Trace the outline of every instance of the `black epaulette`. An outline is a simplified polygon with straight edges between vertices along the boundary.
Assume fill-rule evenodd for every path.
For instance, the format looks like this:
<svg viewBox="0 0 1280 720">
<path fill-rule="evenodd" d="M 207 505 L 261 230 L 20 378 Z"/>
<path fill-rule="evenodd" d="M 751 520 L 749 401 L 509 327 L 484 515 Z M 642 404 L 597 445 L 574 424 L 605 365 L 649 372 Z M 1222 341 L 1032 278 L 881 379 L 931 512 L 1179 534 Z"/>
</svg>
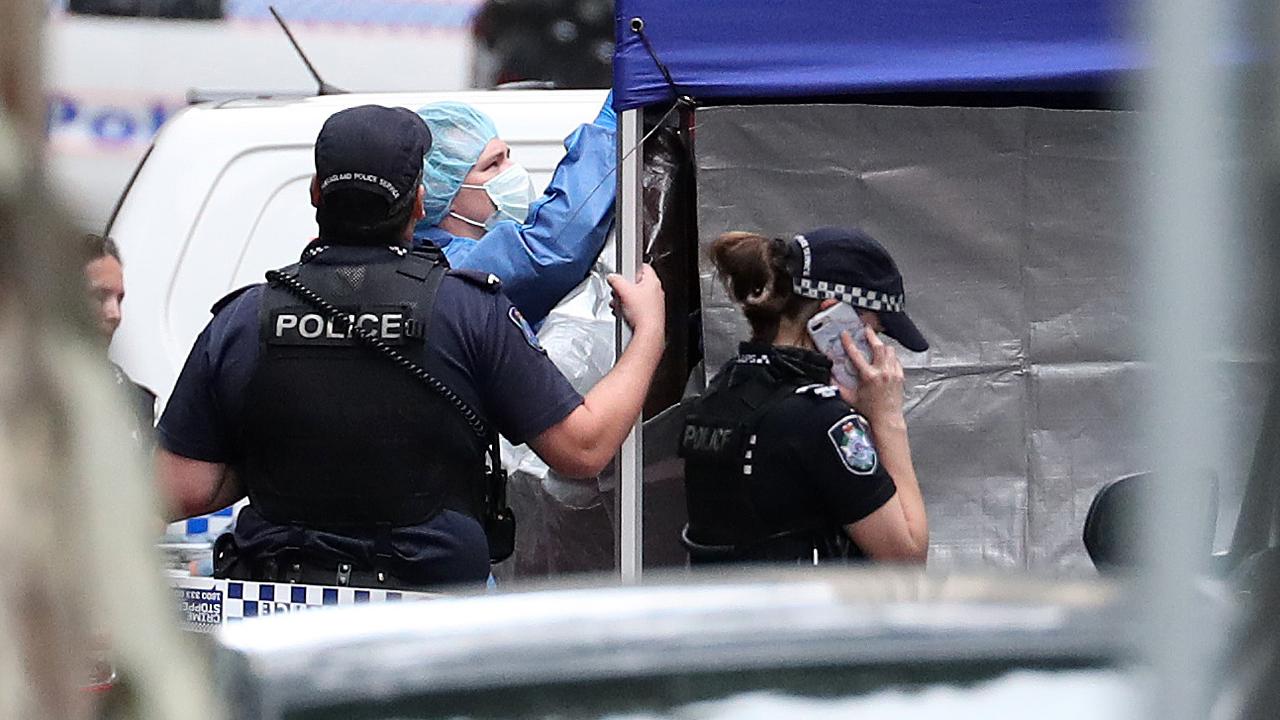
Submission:
<svg viewBox="0 0 1280 720">
<path fill-rule="evenodd" d="M 489 292 L 494 293 L 498 292 L 501 288 L 501 280 L 494 274 L 476 270 L 456 269 L 450 269 L 447 273 L 451 276 L 457 277 L 482 288 Z"/>
<path fill-rule="evenodd" d="M 242 287 L 235 290 L 229 293 L 217 301 L 211 308 L 211 314 L 216 315 L 222 310 L 233 302 L 244 293 L 257 285 L 256 284 Z"/>
<path fill-rule="evenodd" d="M 811 384 L 799 387 L 795 391 L 795 395 L 802 395 L 825 399 L 839 398 L 839 388 L 834 385 Z"/>
<path fill-rule="evenodd" d="M 429 241 L 422 241 L 410 250 L 408 254 L 414 254 L 419 255 L 430 260 L 434 263 L 442 265 L 446 268 L 450 268 L 451 266 L 446 255 L 440 247 Z"/>
</svg>

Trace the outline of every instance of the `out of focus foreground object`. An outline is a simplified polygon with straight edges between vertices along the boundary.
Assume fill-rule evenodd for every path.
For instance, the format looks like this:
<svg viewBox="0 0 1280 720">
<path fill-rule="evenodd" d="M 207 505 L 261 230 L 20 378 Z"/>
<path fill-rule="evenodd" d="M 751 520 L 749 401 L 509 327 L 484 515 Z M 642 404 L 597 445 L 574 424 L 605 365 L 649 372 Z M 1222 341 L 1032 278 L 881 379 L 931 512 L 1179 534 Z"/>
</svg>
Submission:
<svg viewBox="0 0 1280 720">
<path fill-rule="evenodd" d="M 149 532 L 156 515 L 136 452 L 112 418 L 122 408 L 100 350 L 92 341 L 84 302 L 78 234 L 61 221 L 45 189 L 43 166 L 44 107 L 40 85 L 40 25 L 46 6 L 37 0 L 0 3 L 0 27 L 6 28 L 6 41 L 0 44 L 0 254 L 0 408 L 0 720 L 89 717 L 102 680 L 110 681 L 109 706 L 97 710 L 107 717 L 172 718 L 187 716 L 192 702 L 219 714 L 195 661 L 178 636 L 171 596 L 161 583 Z M 94 667 L 103 642 L 110 647 L 112 671 Z"/>
<path fill-rule="evenodd" d="M 541 81 L 557 88 L 597 88 L 610 86 L 613 45 L 614 4 L 612 0 L 487 0 L 475 18 L 473 28 L 475 47 L 472 70 L 472 84 L 476 87 L 490 87 L 525 81 Z"/>
<path fill-rule="evenodd" d="M 1241 41 L 1252 62 L 1237 84 L 1236 107 L 1241 121 L 1232 130 L 1241 150 L 1238 172 L 1242 177 L 1239 198 L 1244 210 L 1234 213 L 1240 233 L 1249 241 L 1249 258 L 1243 268 L 1247 285 L 1259 287 L 1268 322 L 1234 332 L 1257 333 L 1263 345 L 1268 394 L 1258 432 L 1244 439 L 1252 444 L 1252 465 L 1227 559 L 1238 600 L 1242 600 L 1242 621 L 1231 636 L 1231 657 L 1221 676 L 1211 716 L 1214 720 L 1268 720 L 1280 714 L 1280 441 L 1280 363 L 1280 340 L 1275 319 L 1280 312 L 1280 299 L 1274 279 L 1280 266 L 1280 172 L 1280 10 L 1271 0 L 1251 0 L 1234 10 Z M 1216 325 L 1222 316 L 1209 308 L 1210 322 Z M 1233 328 L 1215 328 L 1215 332 L 1231 332 Z M 1230 281 L 1239 285 L 1241 278 L 1233 276 Z"/>
<path fill-rule="evenodd" d="M 1141 675 L 1135 605 L 1119 586 L 1095 579 L 1046 581 L 1028 577 L 967 575 L 925 576 L 899 567 L 834 572 L 800 568 L 735 572 L 713 577 L 654 573 L 638 586 L 603 586 L 580 579 L 522 592 L 343 608 L 244 621 L 225 627 L 214 675 L 227 694 L 240 700 L 236 716 L 245 720 L 454 717 L 591 718 L 622 717 L 687 718 L 797 717 L 916 718 L 1022 717 L 1032 702 L 1039 720 L 1130 720 L 1138 715 Z"/>
</svg>

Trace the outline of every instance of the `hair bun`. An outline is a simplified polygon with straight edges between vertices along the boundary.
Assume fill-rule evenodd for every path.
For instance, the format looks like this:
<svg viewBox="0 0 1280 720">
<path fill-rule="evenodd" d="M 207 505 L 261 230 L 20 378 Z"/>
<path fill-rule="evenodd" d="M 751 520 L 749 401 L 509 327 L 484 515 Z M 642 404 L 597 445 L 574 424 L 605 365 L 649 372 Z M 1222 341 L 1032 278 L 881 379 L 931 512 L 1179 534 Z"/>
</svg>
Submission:
<svg viewBox="0 0 1280 720">
<path fill-rule="evenodd" d="M 795 311 L 791 277 L 787 262 L 788 241 L 748 232 L 735 231 L 723 233 L 711 244 L 710 253 L 712 262 L 721 276 L 728 292 L 741 307 L 752 327 L 756 339 L 771 342 L 776 335 L 780 318 L 788 312 Z"/>
</svg>

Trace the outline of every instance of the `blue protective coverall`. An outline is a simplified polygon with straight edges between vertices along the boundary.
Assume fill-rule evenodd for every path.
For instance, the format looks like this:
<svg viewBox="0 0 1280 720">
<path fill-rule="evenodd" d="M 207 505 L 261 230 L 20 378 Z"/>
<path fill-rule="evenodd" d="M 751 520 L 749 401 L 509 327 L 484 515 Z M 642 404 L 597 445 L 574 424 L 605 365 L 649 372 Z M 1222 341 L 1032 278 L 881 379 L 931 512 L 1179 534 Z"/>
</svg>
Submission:
<svg viewBox="0 0 1280 720">
<path fill-rule="evenodd" d="M 478 240 L 454 235 L 437 226 L 419 225 L 414 234 L 415 243 L 430 241 L 441 247 L 453 267 L 492 273 L 501 279 L 504 292 L 530 323 L 537 324 L 566 295 L 585 278 L 603 246 L 612 221 L 616 192 L 616 117 L 611 109 L 611 96 L 596 121 L 579 127 L 565 140 L 566 156 L 558 165 L 543 196 L 532 204 L 524 224 L 509 220 L 500 222 Z"/>
</svg>

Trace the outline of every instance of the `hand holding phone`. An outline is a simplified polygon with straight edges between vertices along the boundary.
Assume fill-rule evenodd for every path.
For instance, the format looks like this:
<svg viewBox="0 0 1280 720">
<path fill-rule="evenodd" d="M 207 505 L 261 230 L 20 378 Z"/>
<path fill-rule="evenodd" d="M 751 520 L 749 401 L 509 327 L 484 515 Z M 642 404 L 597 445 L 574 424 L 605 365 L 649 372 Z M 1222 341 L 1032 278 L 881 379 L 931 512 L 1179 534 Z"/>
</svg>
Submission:
<svg viewBox="0 0 1280 720">
<path fill-rule="evenodd" d="M 859 350 L 869 361 L 871 353 L 864 331 L 864 325 L 855 308 L 847 303 L 840 302 L 817 314 L 808 321 L 807 326 L 808 332 L 819 352 L 833 361 L 833 376 L 837 383 L 849 390 L 856 390 L 858 383 L 858 374 L 853 362 L 845 351 L 841 338 L 842 332 L 848 332 Z"/>
</svg>

